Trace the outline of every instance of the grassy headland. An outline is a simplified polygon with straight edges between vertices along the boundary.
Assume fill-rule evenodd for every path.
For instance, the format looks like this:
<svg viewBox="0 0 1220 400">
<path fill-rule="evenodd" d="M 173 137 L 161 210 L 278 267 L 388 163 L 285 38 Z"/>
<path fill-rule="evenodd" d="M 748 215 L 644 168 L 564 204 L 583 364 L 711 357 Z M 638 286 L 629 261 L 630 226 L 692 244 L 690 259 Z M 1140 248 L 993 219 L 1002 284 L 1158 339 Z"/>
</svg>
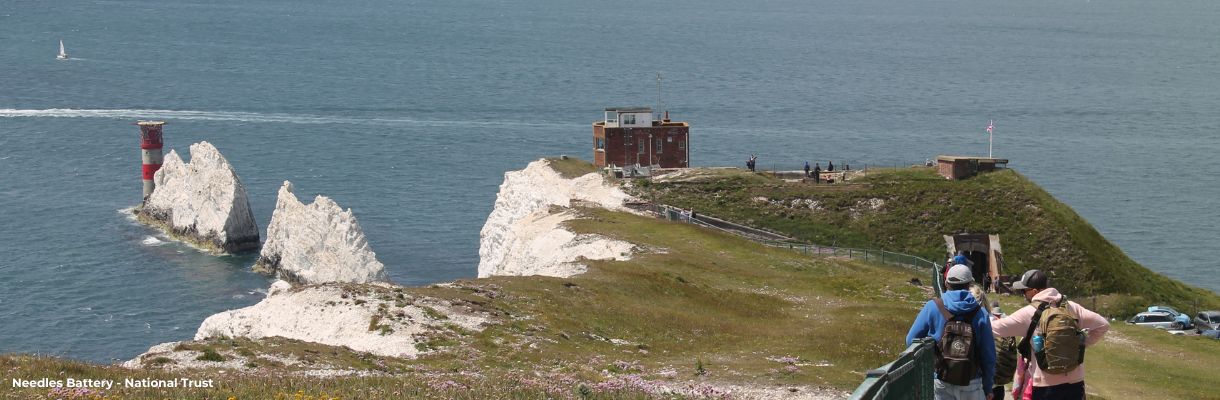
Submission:
<svg viewBox="0 0 1220 400">
<path fill-rule="evenodd" d="M 919 255 L 932 260 L 944 260 L 946 248 L 941 235 L 965 232 L 1000 234 L 1008 273 L 1016 276 L 1028 269 L 1042 269 L 1051 274 L 1053 285 L 1073 297 L 1099 296 L 1099 308 L 1113 316 L 1128 315 L 1151 304 L 1169 304 L 1181 310 L 1220 309 L 1220 295 L 1167 278 L 1138 264 L 1063 203 L 1014 170 L 1003 170 L 956 182 L 943 179 L 930 168 L 868 170 L 868 175 L 845 184 L 825 185 L 788 182 L 778 179 L 731 170 L 670 182 L 635 185 L 641 197 L 773 231 L 815 244 L 873 248 Z"/>
<path fill-rule="evenodd" d="M 189 372 L 173 371 L 176 361 L 164 357 L 145 360 L 145 368 L 135 370 L 27 355 L 0 355 L 1 398 L 48 398 L 48 389 L 12 389 L 7 379 L 74 378 L 117 379 L 216 379 L 217 387 L 206 389 L 117 389 L 105 394 L 108 399 L 195 398 L 199 399 L 464 398 L 646 398 L 719 397 L 728 386 L 739 395 L 758 388 L 844 396 L 861 382 L 865 371 L 889 362 L 902 350 L 906 330 L 931 290 L 907 283 L 927 273 L 770 248 L 721 232 L 601 209 L 578 208 L 581 217 L 566 224 L 577 234 L 599 234 L 634 243 L 641 250 L 628 261 L 590 261 L 588 273 L 567 278 L 501 276 L 418 288 L 391 288 L 343 283 L 344 291 L 363 291 L 380 296 L 425 296 L 476 307 L 499 320 L 478 333 L 455 327 L 429 337 L 422 345 L 434 351 L 414 359 L 380 357 L 343 348 L 276 338 L 256 340 L 220 338 L 178 345 L 199 355 L 195 362 L 237 365 L 237 371 L 206 368 Z M 871 176 L 865 185 L 806 188 L 728 169 L 704 174 L 706 181 L 680 184 L 650 183 L 644 195 L 818 242 L 885 248 L 939 256 L 939 230 L 961 223 L 949 215 L 1025 194 L 1034 207 L 1021 223 L 1042 220 L 1045 226 L 1030 227 L 1034 239 L 1008 238 L 1022 231 L 1001 231 L 1010 265 L 1033 266 L 1035 261 L 1018 261 L 1055 230 L 1072 231 L 1057 220 L 1075 215 L 1011 171 L 962 182 L 946 182 L 921 171 L 895 171 Z M 1220 359 L 1220 341 L 1170 336 L 1160 331 L 1125 326 L 1117 320 L 1112 335 L 1088 353 L 1087 367 L 1090 397 L 1115 399 L 1208 398 L 1220 376 L 1213 367 Z M 815 199 L 828 216 L 798 218 L 801 212 L 773 205 L 783 192 L 786 200 Z M 309 377 L 301 374 L 322 369 L 355 371 L 372 376 Z M 896 200 L 905 198 L 922 202 L 901 208 L 917 218 L 900 227 Z M 1055 242 L 1080 258 L 1094 260 L 1075 239 Z M 967 200 L 942 200 L 939 190 L 965 191 Z M 1007 207 L 984 209 L 991 218 L 1008 218 Z M 1006 309 L 1014 310 L 1021 300 L 1003 295 Z M 885 198 L 885 204 L 873 211 L 870 199 Z M 968 226 L 962 229 L 997 229 L 994 225 Z M 968 194 L 972 185 L 985 194 Z M 1053 252 L 1039 257 L 1069 257 Z M 897 187 L 911 183 L 923 189 Z"/>
<path fill-rule="evenodd" d="M 366 387 L 393 387 L 401 393 L 437 394 L 426 382 L 452 380 L 482 395 L 528 397 L 556 390 L 559 398 L 580 398 L 581 385 L 594 397 L 618 398 L 663 393 L 656 385 L 677 388 L 732 385 L 849 390 L 858 383 L 864 371 L 883 364 L 900 352 L 909 321 L 892 316 L 913 314 L 928 294 L 927 289 L 907 284 L 916 271 L 840 260 L 810 258 L 791 251 L 767 248 L 733 236 L 691 226 L 598 209 L 580 209 L 586 217 L 572 222 L 570 228 L 579 233 L 598 233 L 639 244 L 646 251 L 625 262 L 590 262 L 590 272 L 570 278 L 508 277 L 459 281 L 450 286 L 407 289 L 410 293 L 474 303 L 503 317 L 504 321 L 481 332 L 458 332 L 433 342 L 437 351 L 414 360 L 372 361 L 346 350 L 290 341 L 211 340 L 186 345 L 211 349 L 227 360 L 249 351 L 258 354 L 240 379 L 227 379 L 224 388 L 192 392 L 199 398 L 235 395 L 239 398 L 261 398 L 300 390 L 357 399 Z M 57 376 L 59 370 L 74 376 L 120 377 L 168 374 L 157 369 L 132 372 L 117 368 L 50 359 L 5 356 L 0 363 L 14 377 Z M 305 378 L 284 380 L 275 377 L 297 368 L 276 365 L 277 359 L 306 357 L 317 363 L 382 373 L 389 377 L 349 377 L 320 381 Z M 161 390 L 120 390 L 117 398 L 156 398 Z M 492 387 L 486 380 L 505 380 L 514 391 Z M 650 386 L 630 384 L 636 378 L 646 380 Z M 529 380 L 549 382 L 531 386 Z"/>
</svg>

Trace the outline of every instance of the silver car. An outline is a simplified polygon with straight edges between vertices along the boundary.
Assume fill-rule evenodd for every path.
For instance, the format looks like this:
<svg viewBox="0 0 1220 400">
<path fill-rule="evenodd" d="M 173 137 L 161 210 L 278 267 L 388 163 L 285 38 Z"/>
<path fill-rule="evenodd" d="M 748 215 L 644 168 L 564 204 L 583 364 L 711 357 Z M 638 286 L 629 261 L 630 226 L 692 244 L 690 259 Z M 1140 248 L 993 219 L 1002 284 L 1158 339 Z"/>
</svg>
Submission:
<svg viewBox="0 0 1220 400">
<path fill-rule="evenodd" d="M 1193 321 L 1198 331 L 1216 330 L 1220 329 L 1220 311 L 1204 311 L 1198 313 L 1195 317 Z"/>
<path fill-rule="evenodd" d="M 1182 329 L 1183 325 L 1180 321 L 1176 321 L 1173 315 L 1167 312 L 1156 311 L 1154 312 L 1142 312 L 1136 315 L 1127 321 L 1130 324 L 1141 326 L 1153 327 L 1160 329 Z"/>
</svg>

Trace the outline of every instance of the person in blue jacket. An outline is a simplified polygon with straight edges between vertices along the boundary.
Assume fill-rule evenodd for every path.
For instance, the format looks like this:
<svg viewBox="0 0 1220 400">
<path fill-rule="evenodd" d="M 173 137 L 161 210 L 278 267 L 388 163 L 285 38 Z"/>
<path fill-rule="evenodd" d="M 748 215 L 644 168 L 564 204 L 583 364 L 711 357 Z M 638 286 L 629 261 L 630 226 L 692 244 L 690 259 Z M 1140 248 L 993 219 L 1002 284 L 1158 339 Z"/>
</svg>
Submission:
<svg viewBox="0 0 1220 400">
<path fill-rule="evenodd" d="M 973 380 L 965 387 L 944 382 L 937 378 L 934 383 L 935 399 L 947 399 L 992 400 L 992 395 L 989 389 L 993 387 L 996 356 L 994 338 L 990 324 L 990 318 L 987 312 L 982 310 L 974 313 L 971 323 L 973 327 L 973 344 L 978 364 L 978 370 Z M 959 264 L 950 268 L 947 274 L 946 281 L 948 289 L 940 296 L 946 308 L 956 318 L 964 318 L 972 312 L 980 309 L 980 305 L 968 289 L 973 280 L 970 267 Z M 908 346 L 917 339 L 929 337 L 935 340 L 940 340 L 944 328 L 948 321 L 942 314 L 934 301 L 929 300 L 924 306 L 912 325 L 905 340 Z"/>
<path fill-rule="evenodd" d="M 960 264 L 965 265 L 969 267 L 973 267 L 973 262 L 965 255 L 965 251 L 959 250 L 952 260 L 953 264 Z"/>
</svg>

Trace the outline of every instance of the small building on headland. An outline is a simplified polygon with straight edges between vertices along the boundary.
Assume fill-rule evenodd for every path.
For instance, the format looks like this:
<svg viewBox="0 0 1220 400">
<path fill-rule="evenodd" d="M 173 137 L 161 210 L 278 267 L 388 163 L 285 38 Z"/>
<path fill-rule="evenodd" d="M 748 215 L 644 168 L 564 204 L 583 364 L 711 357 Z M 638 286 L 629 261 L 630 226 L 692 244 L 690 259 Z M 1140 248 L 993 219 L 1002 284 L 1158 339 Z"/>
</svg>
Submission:
<svg viewBox="0 0 1220 400">
<path fill-rule="evenodd" d="M 689 166 L 689 124 L 685 122 L 673 122 L 668 117 L 668 111 L 662 119 L 654 119 L 653 110 L 648 107 L 613 107 L 605 109 L 604 119 L 593 123 L 593 157 L 594 165 L 600 168 L 610 167 L 639 166 L 662 168 L 685 168 Z"/>
<path fill-rule="evenodd" d="M 958 156 L 938 155 L 937 162 L 938 173 L 947 179 L 953 180 L 969 178 L 981 172 L 986 172 L 1007 167 L 1008 160 L 988 157 L 978 157 Z"/>
</svg>

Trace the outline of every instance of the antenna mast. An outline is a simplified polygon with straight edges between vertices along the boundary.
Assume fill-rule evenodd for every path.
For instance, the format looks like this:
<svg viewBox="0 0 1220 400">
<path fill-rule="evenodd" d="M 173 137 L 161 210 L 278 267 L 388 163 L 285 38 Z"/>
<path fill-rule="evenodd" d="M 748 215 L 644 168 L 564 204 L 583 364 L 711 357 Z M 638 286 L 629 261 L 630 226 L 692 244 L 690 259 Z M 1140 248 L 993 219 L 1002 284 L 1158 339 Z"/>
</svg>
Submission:
<svg viewBox="0 0 1220 400">
<path fill-rule="evenodd" d="M 661 97 L 662 89 L 662 76 L 660 72 L 657 72 L 657 109 L 658 117 L 659 119 L 663 109 L 662 106 L 662 95 Z"/>
</svg>

